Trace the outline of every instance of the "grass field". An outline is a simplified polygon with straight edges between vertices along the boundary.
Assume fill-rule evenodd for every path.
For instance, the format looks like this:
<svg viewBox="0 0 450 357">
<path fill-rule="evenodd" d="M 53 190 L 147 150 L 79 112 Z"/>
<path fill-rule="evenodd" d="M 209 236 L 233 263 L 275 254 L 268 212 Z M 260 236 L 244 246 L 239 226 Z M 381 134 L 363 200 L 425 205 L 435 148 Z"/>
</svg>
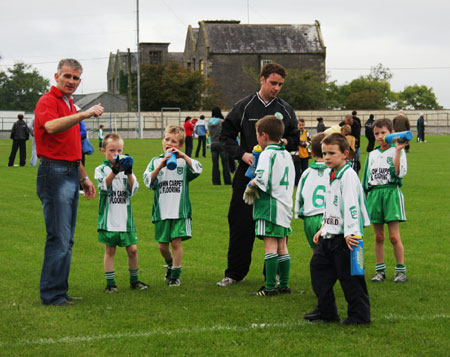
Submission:
<svg viewBox="0 0 450 357">
<path fill-rule="evenodd" d="M 36 167 L 6 167 L 11 145 L 11 140 L 0 140 L 0 192 L 1 224 L 0 265 L 0 356 L 77 356 L 130 355 L 173 356 L 246 355 L 393 356 L 448 356 L 450 352 L 450 291 L 449 287 L 450 213 L 449 164 L 450 136 L 429 136 L 426 144 L 413 143 L 408 158 L 408 172 L 403 185 L 408 222 L 401 224 L 409 281 L 405 284 L 393 284 L 395 262 L 390 242 L 386 246 L 387 281 L 378 285 L 368 282 L 372 313 L 372 325 L 361 328 L 330 324 L 311 324 L 303 320 L 303 314 L 310 311 L 316 304 L 309 277 L 309 261 L 311 252 L 304 238 L 302 220 L 294 220 L 289 245 L 292 260 L 291 277 L 292 295 L 258 299 L 248 294 L 262 286 L 262 267 L 264 255 L 262 242 L 256 240 L 251 271 L 243 283 L 225 288 L 216 287 L 216 282 L 222 278 L 226 263 L 228 240 L 227 211 L 231 193 L 230 186 L 213 186 L 211 182 L 211 158 L 201 159 L 205 172 L 190 185 L 193 214 L 193 238 L 184 244 L 182 286 L 168 289 L 163 280 L 163 260 L 154 241 L 151 220 L 152 193 L 142 183 L 142 173 L 150 159 L 161 152 L 160 140 L 126 140 L 124 150 L 135 158 L 134 170 L 141 186 L 132 203 L 139 240 L 140 279 L 150 285 L 149 291 L 130 291 L 125 249 L 118 250 L 115 271 L 120 294 L 104 294 L 103 246 L 97 242 L 96 228 L 98 197 L 90 201 L 80 198 L 76 235 L 71 268 L 69 294 L 84 297 L 76 306 L 62 308 L 41 306 L 39 296 L 39 280 L 45 241 L 45 229 L 40 202 L 36 194 Z M 366 278 L 370 278 L 374 272 L 373 231 L 369 227 L 365 232 Z M 103 157 L 98 151 L 87 159 L 87 167 L 90 178 Z M 335 289 L 341 318 L 346 318 L 346 304 L 338 284 Z"/>
</svg>

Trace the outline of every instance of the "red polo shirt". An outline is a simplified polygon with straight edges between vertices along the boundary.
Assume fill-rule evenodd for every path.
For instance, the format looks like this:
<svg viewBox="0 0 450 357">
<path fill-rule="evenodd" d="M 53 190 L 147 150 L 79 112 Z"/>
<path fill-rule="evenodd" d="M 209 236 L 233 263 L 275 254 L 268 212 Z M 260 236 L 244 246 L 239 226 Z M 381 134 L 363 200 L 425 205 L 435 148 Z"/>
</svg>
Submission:
<svg viewBox="0 0 450 357">
<path fill-rule="evenodd" d="M 193 136 L 194 126 L 190 121 L 186 121 L 184 124 L 185 136 L 190 137 L 192 137 Z"/>
<path fill-rule="evenodd" d="M 69 129 L 63 132 L 52 134 L 47 133 L 44 126 L 47 121 L 71 115 L 78 112 L 70 99 L 72 109 L 70 109 L 64 100 L 63 95 L 56 87 L 52 86 L 50 91 L 42 96 L 37 103 L 35 110 L 35 124 L 34 128 L 37 156 L 60 160 L 73 161 L 81 160 L 81 139 L 79 125 L 75 125 Z"/>
</svg>

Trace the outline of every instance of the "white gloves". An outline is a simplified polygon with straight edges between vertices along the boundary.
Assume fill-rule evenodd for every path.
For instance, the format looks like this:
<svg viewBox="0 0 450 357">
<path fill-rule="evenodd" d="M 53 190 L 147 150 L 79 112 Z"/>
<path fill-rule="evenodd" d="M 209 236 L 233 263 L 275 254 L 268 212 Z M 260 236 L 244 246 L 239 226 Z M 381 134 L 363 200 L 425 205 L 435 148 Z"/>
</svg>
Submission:
<svg viewBox="0 0 450 357">
<path fill-rule="evenodd" d="M 252 185 L 248 186 L 247 186 L 245 191 L 243 197 L 244 202 L 249 205 L 253 205 L 255 201 L 255 197 L 259 199 L 260 197 L 258 192 L 258 188 L 255 186 L 250 186 Z"/>
</svg>

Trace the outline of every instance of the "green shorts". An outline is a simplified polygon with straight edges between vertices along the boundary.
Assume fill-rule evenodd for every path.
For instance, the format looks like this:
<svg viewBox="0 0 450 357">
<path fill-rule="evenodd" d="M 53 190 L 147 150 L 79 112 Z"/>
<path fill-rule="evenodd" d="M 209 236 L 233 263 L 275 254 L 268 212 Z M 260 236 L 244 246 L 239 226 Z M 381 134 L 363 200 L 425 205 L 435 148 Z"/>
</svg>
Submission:
<svg viewBox="0 0 450 357">
<path fill-rule="evenodd" d="M 319 214 L 314 216 L 304 217 L 304 231 L 310 248 L 315 249 L 318 247 L 313 241 L 314 236 L 320 229 L 322 225 L 323 214 Z"/>
<path fill-rule="evenodd" d="M 406 221 L 406 217 L 404 203 L 404 197 L 399 187 L 395 185 L 388 186 L 383 186 L 374 188 L 369 191 L 367 197 L 367 202 L 371 223 L 377 223 L 382 224 L 394 221 Z"/>
<path fill-rule="evenodd" d="M 287 228 L 283 227 L 262 219 L 258 219 L 255 223 L 255 234 L 259 239 L 263 239 L 264 237 L 283 238 L 288 236 L 292 231 L 291 227 Z"/>
<path fill-rule="evenodd" d="M 102 230 L 98 230 L 98 241 L 107 245 L 112 246 L 126 247 L 135 244 L 137 244 L 138 240 L 136 232 L 111 232 Z"/>
<path fill-rule="evenodd" d="M 177 238 L 181 238 L 182 240 L 186 240 L 192 238 L 191 225 L 191 218 L 183 218 L 181 219 L 170 219 L 158 221 L 154 223 L 155 231 L 155 241 L 162 243 L 170 243 L 173 239 Z"/>
</svg>

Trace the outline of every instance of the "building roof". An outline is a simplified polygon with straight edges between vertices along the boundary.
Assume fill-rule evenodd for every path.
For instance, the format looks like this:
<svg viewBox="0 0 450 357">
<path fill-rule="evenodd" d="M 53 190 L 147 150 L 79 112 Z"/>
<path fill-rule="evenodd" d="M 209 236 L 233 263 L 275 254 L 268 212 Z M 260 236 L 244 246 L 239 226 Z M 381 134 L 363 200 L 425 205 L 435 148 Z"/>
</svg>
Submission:
<svg viewBox="0 0 450 357">
<path fill-rule="evenodd" d="M 292 54 L 321 52 L 325 50 L 321 36 L 319 24 L 306 24 L 302 25 L 282 24 L 278 25 L 274 24 L 263 24 L 259 25 L 247 24 L 213 22 L 203 21 L 199 26 L 204 26 L 210 53 L 244 54 L 259 53 L 288 53 Z"/>
</svg>

